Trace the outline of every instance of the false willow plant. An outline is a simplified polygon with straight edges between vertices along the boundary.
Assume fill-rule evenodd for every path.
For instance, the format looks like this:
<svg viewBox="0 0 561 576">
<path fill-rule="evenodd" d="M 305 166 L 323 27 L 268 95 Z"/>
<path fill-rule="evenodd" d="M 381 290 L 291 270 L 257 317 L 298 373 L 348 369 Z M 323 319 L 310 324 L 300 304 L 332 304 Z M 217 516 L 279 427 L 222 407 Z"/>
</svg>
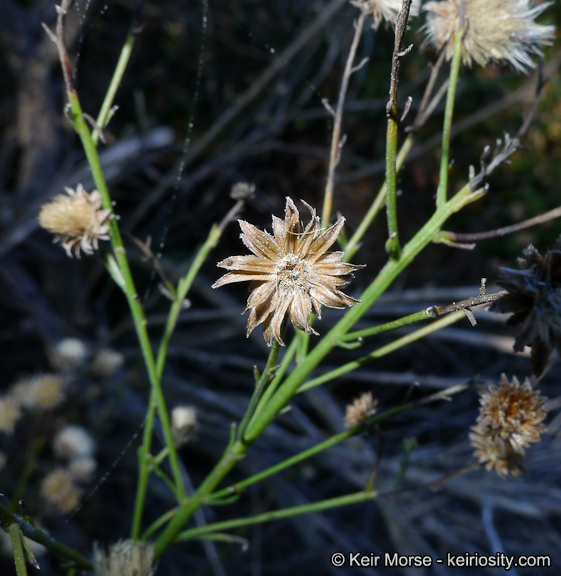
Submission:
<svg viewBox="0 0 561 576">
<path fill-rule="evenodd" d="M 56 32 L 48 31 L 60 54 L 68 102 L 68 119 L 80 138 L 95 181 L 96 192 L 78 191 L 48 203 L 41 212 L 42 225 L 55 234 L 69 255 L 93 252 L 99 240 L 109 237 L 111 247 L 103 256 L 109 274 L 123 292 L 130 308 L 151 387 L 139 461 L 139 475 L 130 536 L 132 541 L 154 539 L 153 545 L 137 548 L 130 555 L 140 558 L 141 574 L 151 574 L 158 558 L 175 542 L 206 538 L 226 529 L 377 499 L 372 483 L 356 493 L 256 516 L 186 528 L 188 522 L 202 505 L 228 503 L 232 495 L 343 441 L 416 405 L 410 402 L 381 411 L 369 392 L 348 406 L 345 430 L 270 468 L 227 488 L 218 488 L 255 441 L 297 394 L 335 379 L 467 316 L 473 320 L 472 308 L 501 298 L 507 293 L 486 294 L 483 284 L 479 294 L 465 301 L 442 306 L 434 306 L 389 323 L 357 331 L 354 326 L 403 271 L 432 242 L 450 241 L 450 235 L 442 228 L 453 214 L 485 195 L 484 178 L 518 148 L 523 131 L 510 140 L 479 173 L 471 172 L 469 182 L 449 196 L 447 182 L 454 101 L 461 61 L 483 65 L 506 58 L 517 69 L 530 67 L 528 45 L 534 51 L 552 36 L 552 28 L 532 21 L 543 9 L 531 9 L 525 1 L 516 0 L 503 18 L 507 33 L 484 38 L 489 31 L 486 10 L 502 15 L 495 0 L 458 0 L 428 3 L 427 39 L 441 51 L 408 136 L 398 150 L 398 138 L 403 116 L 398 108 L 399 64 L 409 50 L 405 45 L 409 17 L 418 5 L 406 0 L 398 12 L 396 2 L 350 0 L 360 9 L 335 111 L 328 107 L 334 117 L 331 151 L 321 221 L 306 203 L 312 218 L 305 228 L 293 200 L 287 199 L 284 221 L 273 216 L 273 236 L 242 220 L 242 241 L 253 254 L 226 258 L 218 264 L 228 271 L 213 287 L 246 280 L 252 283 L 246 310 L 249 314 L 248 334 L 262 323 L 270 352 L 264 368 L 257 376 L 254 392 L 219 461 L 192 494 L 188 494 L 180 472 L 177 444 L 161 384 L 169 343 L 192 281 L 243 202 L 239 201 L 220 225 L 213 227 L 186 275 L 174 286 L 154 261 L 171 302 L 166 328 L 156 354 L 152 351 L 144 310 L 140 302 L 97 151 L 97 142 L 108 120 L 112 102 L 139 27 L 133 27 L 97 121 L 87 123 L 74 82 L 64 39 L 64 20 L 72 2 L 64 0 L 58 10 Z M 361 66 L 354 61 L 366 19 L 370 16 L 378 23 L 385 18 L 396 26 L 390 83 L 390 99 L 387 106 L 386 181 L 343 251 L 328 251 L 338 238 L 345 219 L 330 223 L 335 171 L 343 144 L 340 136 L 346 91 L 353 73 Z M 525 384 L 502 382 L 498 392 L 490 391 L 482 400 L 482 416 L 472 433 L 480 462 L 500 473 L 518 471 L 514 465 L 502 466 L 503 453 L 520 450 L 538 439 L 543 417 L 542 402 Z M 397 213 L 397 176 L 419 131 L 446 93 L 439 186 L 434 213 L 403 246 L 399 235 Z M 104 574 L 113 572 L 126 554 L 117 543 L 107 555 L 96 549 L 93 563 L 0 506 L 0 520 L 8 526 L 19 555 L 18 570 L 25 572 L 17 530 L 66 557 L 74 566 Z M 357 298 L 342 292 L 359 266 L 349 263 L 382 207 L 386 204 L 388 261 Z M 357 348 L 379 334 L 424 321 L 431 321 L 421 328 L 316 377 L 309 377 L 335 348 Z M 142 531 L 148 480 L 153 471 L 158 473 L 166 460 L 172 476 L 166 479 L 178 504 Z M 322 307 L 348 309 L 321 338 L 312 326 L 312 313 L 319 318 Z M 503 396 L 517 403 L 523 435 L 511 419 L 502 424 L 499 403 Z M 165 449 L 156 457 L 150 457 L 156 416 L 164 432 Z M 61 223 L 58 214 L 75 200 L 85 218 Z M 280 357 L 284 326 L 289 318 L 297 329 Z M 423 403 L 449 397 L 467 387 L 462 385 L 422 399 Z M 439 73 L 446 59 L 451 60 L 449 79 L 435 92 Z"/>
</svg>

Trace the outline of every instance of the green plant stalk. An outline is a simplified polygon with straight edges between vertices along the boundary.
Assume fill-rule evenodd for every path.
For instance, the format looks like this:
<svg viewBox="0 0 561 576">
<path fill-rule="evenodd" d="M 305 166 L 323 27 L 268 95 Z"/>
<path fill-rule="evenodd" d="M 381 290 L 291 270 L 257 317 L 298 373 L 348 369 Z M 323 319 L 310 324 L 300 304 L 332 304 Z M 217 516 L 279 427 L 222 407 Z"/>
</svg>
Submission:
<svg viewBox="0 0 561 576">
<path fill-rule="evenodd" d="M 206 240 L 197 253 L 187 273 L 178 283 L 176 297 L 171 306 L 163 336 L 160 343 L 156 364 L 156 373 L 160 382 L 162 377 L 171 338 L 177 324 L 178 319 L 183 307 L 183 302 L 187 295 L 197 274 L 213 249 L 215 248 L 221 236 L 221 229 L 214 224 Z M 150 472 L 148 460 L 145 456 L 150 453 L 155 416 L 155 409 L 157 405 L 156 390 L 152 387 L 151 389 L 147 415 L 143 435 L 143 441 L 139 457 L 139 475 L 131 533 L 131 538 L 138 539 L 140 532 L 140 528 Z M 182 501 L 186 496 L 182 482 L 181 487 L 177 493 Z"/>
<path fill-rule="evenodd" d="M 359 244 L 362 239 L 370 227 L 373 221 L 385 204 L 387 192 L 387 184 L 384 182 L 377 195 L 361 222 L 352 236 L 349 240 L 345 248 L 345 254 L 342 260 L 346 262 L 350 261 L 359 248 Z M 413 146 L 414 138 L 410 133 L 402 145 L 396 158 L 396 172 L 398 173 Z"/>
<path fill-rule="evenodd" d="M 277 360 L 280 348 L 279 342 L 274 338 L 266 365 L 256 386 L 247 409 L 238 428 L 237 435 L 239 440 L 244 442 L 245 432 L 250 421 L 255 414 L 261 399 L 266 389 L 271 383 L 274 378 L 275 374 L 274 375 Z"/>
<path fill-rule="evenodd" d="M 11 499 L 9 509 L 13 514 L 17 509 L 18 503 L 23 497 L 31 476 L 35 468 L 42 448 L 46 440 L 44 436 L 34 441 L 31 453 L 19 478 L 18 484 Z"/>
<path fill-rule="evenodd" d="M 362 357 L 341 366 L 307 382 L 299 387 L 298 392 L 299 393 L 309 390 L 324 383 L 332 380 L 350 372 L 373 360 L 380 358 L 430 334 L 456 322 L 465 316 L 464 312 L 458 311 L 442 318 L 422 328 L 392 342 Z"/>
<path fill-rule="evenodd" d="M 116 66 L 109 86 L 96 121 L 97 126 L 101 131 L 106 127 L 110 119 L 110 112 L 118 89 L 122 80 L 124 73 L 129 61 L 137 35 L 137 29 L 134 24 L 130 29 L 126 40 L 121 51 L 118 62 Z M 100 135 L 96 130 L 92 136 L 93 144 L 97 145 Z"/>
<path fill-rule="evenodd" d="M 179 535 L 179 540 L 190 540 L 213 532 L 226 530 L 288 518 L 301 515 L 320 512 L 339 507 L 366 502 L 377 498 L 379 493 L 372 491 L 366 492 L 363 491 L 356 493 L 308 504 L 291 507 L 286 509 L 259 514 L 251 517 L 235 519 L 216 523 L 190 529 L 183 532 Z"/>
<path fill-rule="evenodd" d="M 0 523 L 6 526 L 10 526 L 14 525 L 18 526 L 23 535 L 41 544 L 52 551 L 74 562 L 81 568 L 87 570 L 92 570 L 92 565 L 90 561 L 71 548 L 57 541 L 17 515 L 12 513 L 4 506 L 0 503 Z"/>
<path fill-rule="evenodd" d="M 267 404 L 270 398 L 274 393 L 282 380 L 292 360 L 299 349 L 300 345 L 298 338 L 293 338 L 284 355 L 278 368 L 274 379 L 266 389 L 260 400 L 260 404 L 263 405 Z M 259 412 L 259 406 L 255 413 Z"/>
<path fill-rule="evenodd" d="M 368 337 L 399 329 L 412 324 L 429 319 L 432 319 L 436 317 L 435 313 L 429 309 L 426 309 L 399 319 L 366 329 L 348 333 L 342 336 L 340 340 L 342 342 L 347 342 L 354 341 Z"/>
<path fill-rule="evenodd" d="M 481 192 L 473 192 L 467 184 L 449 201 L 438 210 L 404 248 L 401 259 L 397 261 L 390 260 L 363 294 L 363 303 L 350 309 L 310 353 L 302 364 L 298 366 L 257 414 L 248 428 L 243 443 L 238 440 L 229 444 L 220 460 L 193 495 L 181 504 L 177 512 L 155 543 L 155 558 L 159 557 L 175 540 L 184 525 L 231 470 L 239 459 L 243 457 L 249 447 L 289 401 L 305 379 L 317 365 L 337 344 L 338 339 L 349 330 L 387 288 L 405 267 L 413 260 L 441 229 L 445 221 L 454 213 L 481 196 Z"/>
<path fill-rule="evenodd" d="M 394 98 L 391 110 L 388 115 L 388 119 L 386 141 L 386 175 L 385 182 L 387 191 L 386 198 L 387 225 L 388 227 L 388 239 L 386 243 L 386 250 L 392 260 L 398 260 L 401 253 L 399 239 L 397 216 L 397 169 L 396 160 L 398 135 L 397 104 Z"/>
<path fill-rule="evenodd" d="M 170 453 L 170 465 L 175 483 L 179 492 L 182 488 L 182 481 L 178 458 L 173 440 L 169 418 L 162 389 L 149 339 L 144 312 L 140 304 L 116 219 L 112 218 L 109 223 L 110 227 L 109 233 L 116 260 L 119 266 L 124 282 L 123 290 L 128 302 L 152 389 L 155 396 L 159 415 L 166 443 Z M 113 212 L 112 203 L 103 174 L 97 150 L 88 127 L 84 120 L 78 96 L 75 92 L 68 90 L 67 94 L 71 107 L 74 127 L 80 138 L 97 188 L 102 198 L 103 207 Z"/>
<path fill-rule="evenodd" d="M 443 129 L 439 185 L 437 189 L 436 206 L 441 207 L 447 200 L 447 195 L 449 164 L 450 142 L 455 99 L 460 70 L 463 38 L 463 32 L 459 32 L 455 37 L 454 50 L 450 68 L 450 72 L 445 111 Z"/>
<path fill-rule="evenodd" d="M 13 554 L 17 576 L 27 576 L 27 572 L 25 556 L 23 548 L 22 537 L 18 523 L 14 523 L 9 526 L 8 531 L 12 542 Z"/>
<path fill-rule="evenodd" d="M 246 441 L 234 440 L 226 449 L 222 457 L 218 463 L 193 494 L 179 506 L 177 512 L 168 525 L 160 535 L 155 542 L 155 546 L 154 559 L 159 558 L 166 548 L 170 546 L 176 539 L 181 529 L 203 503 L 207 495 L 211 493 L 236 464 L 239 459 L 243 458 L 249 446 Z"/>
<path fill-rule="evenodd" d="M 411 408 L 413 404 L 407 403 L 387 410 L 368 419 L 368 422 L 363 425 L 356 425 L 313 446 L 269 468 L 233 485 L 208 495 L 207 504 L 213 504 L 212 500 L 216 500 L 228 497 L 239 493 L 246 488 L 299 463 L 346 440 L 351 437 L 361 433 L 365 428 L 384 421 L 401 413 Z"/>
</svg>

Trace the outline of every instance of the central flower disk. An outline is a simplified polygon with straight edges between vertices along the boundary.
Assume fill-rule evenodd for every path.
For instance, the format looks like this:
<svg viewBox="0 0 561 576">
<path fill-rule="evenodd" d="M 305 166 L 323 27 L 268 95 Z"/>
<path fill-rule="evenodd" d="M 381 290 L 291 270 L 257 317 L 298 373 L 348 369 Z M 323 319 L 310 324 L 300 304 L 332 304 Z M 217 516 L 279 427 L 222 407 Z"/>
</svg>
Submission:
<svg viewBox="0 0 561 576">
<path fill-rule="evenodd" d="M 277 280 L 277 284 L 279 289 L 285 292 L 297 289 L 300 289 L 309 292 L 309 285 L 308 281 L 309 273 L 309 269 L 306 263 L 294 254 L 290 254 L 281 260 L 276 268 Z"/>
<path fill-rule="evenodd" d="M 296 328 L 309 333 L 317 334 L 310 325 L 311 314 L 321 317 L 321 305 L 333 308 L 341 308 L 357 305 L 359 301 L 339 291 L 349 283 L 353 272 L 363 266 L 340 262 L 344 252 L 327 252 L 335 241 L 344 223 L 343 217 L 321 235 L 320 220 L 313 209 L 304 203 L 313 216 L 305 229 L 301 230 L 299 212 L 291 199 L 287 197 L 284 221 L 273 216 L 273 235 L 262 231 L 244 221 L 239 221 L 242 231 L 241 240 L 254 255 L 228 257 L 217 265 L 230 271 L 213 284 L 213 289 L 232 282 L 251 281 L 250 293 L 246 309 L 249 313 L 247 332 L 248 337 L 256 326 L 263 323 L 265 339 L 270 346 L 274 339 L 284 346 L 281 332 L 288 316 Z"/>
</svg>

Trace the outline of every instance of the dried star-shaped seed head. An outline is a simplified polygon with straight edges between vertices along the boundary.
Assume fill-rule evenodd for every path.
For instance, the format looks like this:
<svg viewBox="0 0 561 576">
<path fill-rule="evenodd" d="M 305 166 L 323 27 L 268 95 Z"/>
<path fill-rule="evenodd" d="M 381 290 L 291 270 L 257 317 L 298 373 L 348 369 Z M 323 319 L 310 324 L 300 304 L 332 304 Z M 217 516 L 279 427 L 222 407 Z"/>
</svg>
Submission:
<svg viewBox="0 0 561 576">
<path fill-rule="evenodd" d="M 109 221 L 111 217 L 111 211 L 102 208 L 102 200 L 98 191 L 94 190 L 90 193 L 86 192 L 82 185 L 78 184 L 76 190 L 65 188 L 68 195 L 61 194 L 42 206 L 39 215 L 39 223 L 41 227 L 56 235 L 55 242 L 60 242 L 69 257 L 75 256 L 80 258 L 80 250 L 90 255 L 98 248 L 98 240 L 109 240 Z"/>
<path fill-rule="evenodd" d="M 285 221 L 273 216 L 273 236 L 244 221 L 238 220 L 242 230 L 241 239 L 253 255 L 233 256 L 219 262 L 218 266 L 230 271 L 213 284 L 213 288 L 236 282 L 251 281 L 250 294 L 245 312 L 249 311 L 247 336 L 259 325 L 263 323 L 265 340 L 270 347 L 274 338 L 283 346 L 281 331 L 286 316 L 290 317 L 293 325 L 304 332 L 317 334 L 310 325 L 311 314 L 321 317 L 321 305 L 333 308 L 344 308 L 361 302 L 340 291 L 351 281 L 352 272 L 364 266 L 340 262 L 344 252 L 326 252 L 336 240 L 344 222 L 343 217 L 321 235 L 320 221 L 315 212 L 307 203 L 302 203 L 311 211 L 312 219 L 302 232 L 299 213 L 292 199 L 286 198 Z"/>
</svg>

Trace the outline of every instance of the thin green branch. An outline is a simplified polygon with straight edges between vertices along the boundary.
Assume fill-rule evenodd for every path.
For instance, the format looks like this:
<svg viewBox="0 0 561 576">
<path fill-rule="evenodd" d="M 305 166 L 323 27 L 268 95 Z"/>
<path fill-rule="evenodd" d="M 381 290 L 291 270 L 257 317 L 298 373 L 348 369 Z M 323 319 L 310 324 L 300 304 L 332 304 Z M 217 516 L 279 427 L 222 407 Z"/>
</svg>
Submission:
<svg viewBox="0 0 561 576">
<path fill-rule="evenodd" d="M 278 520 L 300 515 L 320 512 L 339 507 L 366 502 L 377 498 L 379 493 L 372 491 L 367 492 L 360 492 L 317 502 L 265 513 L 246 518 L 242 518 L 211 524 L 204 526 L 190 529 L 183 532 L 179 535 L 178 539 L 182 541 L 194 539 L 210 533 Z"/>
<path fill-rule="evenodd" d="M 345 247 L 345 254 L 342 261 L 349 262 L 358 250 L 362 239 L 370 227 L 375 218 L 384 206 L 386 202 L 387 188 L 385 180 L 376 197 L 354 233 L 349 240 Z M 400 149 L 395 161 L 396 169 L 397 174 L 403 165 L 414 143 L 414 138 L 412 134 L 409 134 Z"/>
<path fill-rule="evenodd" d="M 386 245 L 386 250 L 392 260 L 398 260 L 401 252 L 399 238 L 397 216 L 397 166 L 396 162 L 397 152 L 398 130 L 397 95 L 400 61 L 404 54 L 403 47 L 412 0 L 404 0 L 402 7 L 398 15 L 395 25 L 395 38 L 391 72 L 390 91 L 390 98 L 386 107 L 386 114 L 388 119 L 386 141 L 386 185 L 387 189 L 386 204 L 388 231 L 388 239 Z"/>
<path fill-rule="evenodd" d="M 109 231 L 110 239 L 122 281 L 120 285 L 124 292 L 131 311 L 136 332 L 157 406 L 166 444 L 169 451 L 170 466 L 177 491 L 183 498 L 185 494 L 177 454 L 172 436 L 168 413 L 147 330 L 144 312 L 138 297 L 116 218 L 112 218 L 109 222 L 110 227 Z M 70 64 L 64 41 L 64 18 L 70 5 L 70 0 L 63 0 L 62 5 L 57 10 L 58 14 L 56 32 L 56 36 L 49 32 L 57 47 L 65 80 L 69 105 L 69 118 L 81 141 L 97 189 L 101 195 L 103 207 L 114 214 L 111 199 L 101 166 L 97 149 L 83 114 L 79 98 L 72 81 Z"/>
<path fill-rule="evenodd" d="M 364 429 L 388 419 L 409 409 L 413 404 L 407 403 L 385 411 L 370 418 L 364 424 L 356 425 L 317 444 L 267 469 L 233 485 L 216 492 L 210 494 L 207 498 L 206 503 L 212 505 L 217 500 L 230 497 L 238 494 L 246 488 L 284 470 L 308 459 L 315 455 L 336 445 L 351 437 L 361 433 Z"/>
<path fill-rule="evenodd" d="M 10 512 L 6 507 L 0 504 L 0 522 L 5 526 L 18 526 L 24 536 L 29 538 L 42 545 L 59 555 L 73 562 L 82 569 L 91 570 L 92 566 L 91 562 L 73 549 L 59 542 L 34 526 L 19 516 Z"/>
<path fill-rule="evenodd" d="M 305 383 L 299 387 L 298 392 L 300 393 L 311 389 L 322 384 L 335 379 L 356 369 L 373 360 L 380 358 L 430 334 L 456 322 L 466 316 L 462 311 L 458 311 L 442 318 L 391 343 L 375 350 L 368 354 L 328 372 Z"/>
<path fill-rule="evenodd" d="M 247 409 L 241 422 L 238 428 L 238 440 L 244 442 L 245 436 L 245 432 L 249 423 L 258 410 L 259 403 L 263 395 L 267 388 L 271 383 L 275 376 L 276 366 L 280 345 L 278 341 L 274 338 L 266 365 L 257 383 L 253 394 Z"/>
<path fill-rule="evenodd" d="M 357 341 L 362 339 L 402 328 L 409 325 L 429 319 L 433 318 L 437 315 L 432 308 L 426 309 L 399 319 L 366 329 L 347 333 L 341 337 L 340 342 L 350 342 Z"/>
<path fill-rule="evenodd" d="M 437 207 L 443 205 L 447 199 L 449 164 L 450 144 L 455 98 L 459 75 L 461 61 L 463 38 L 463 31 L 459 31 L 455 37 L 454 50 L 450 68 L 450 76 L 447 95 L 443 128 L 440 173 L 439 183 L 437 191 L 436 203 Z"/>
<path fill-rule="evenodd" d="M 222 228 L 214 224 L 206 240 L 197 253 L 187 273 L 178 283 L 176 295 L 169 312 L 164 333 L 161 340 L 156 361 L 156 371 L 158 378 L 162 378 L 170 340 L 175 329 L 180 314 L 183 309 L 184 301 L 196 276 L 211 252 L 216 246 L 222 234 Z M 155 415 L 155 410 L 157 406 L 156 390 L 152 387 L 148 406 L 148 410 L 144 429 L 142 446 L 139 450 L 139 475 L 131 533 L 131 538 L 139 538 L 140 528 L 149 478 L 149 463 L 147 457 L 150 451 Z M 184 491 L 178 493 L 181 501 L 186 495 Z"/>
<path fill-rule="evenodd" d="M 8 531 L 12 542 L 13 555 L 16 569 L 17 576 L 27 576 L 27 570 L 21 532 L 17 523 L 12 523 L 9 527 Z"/>
<path fill-rule="evenodd" d="M 126 40 L 123 46 L 109 86 L 96 121 L 97 126 L 101 131 L 107 126 L 112 114 L 112 108 L 114 100 L 130 58 L 139 29 L 137 25 L 133 24 L 130 29 Z M 100 136 L 99 132 L 95 131 L 92 137 L 94 144 L 97 145 Z"/>
</svg>

